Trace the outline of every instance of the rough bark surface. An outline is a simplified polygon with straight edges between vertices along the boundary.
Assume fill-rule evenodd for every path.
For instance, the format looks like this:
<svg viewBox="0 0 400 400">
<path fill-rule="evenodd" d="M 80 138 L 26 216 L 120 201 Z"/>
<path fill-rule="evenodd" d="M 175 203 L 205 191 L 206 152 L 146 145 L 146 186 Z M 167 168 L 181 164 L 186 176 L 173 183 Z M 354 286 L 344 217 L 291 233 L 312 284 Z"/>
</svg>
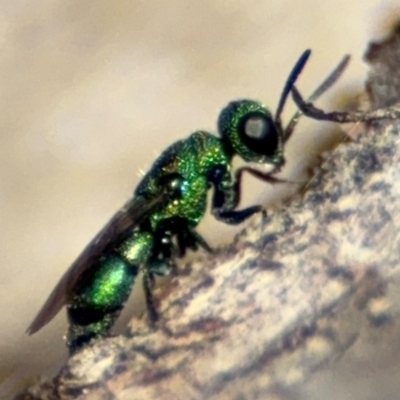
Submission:
<svg viewBox="0 0 400 400">
<path fill-rule="evenodd" d="M 19 400 L 82 399 L 220 399 L 280 399 L 293 398 L 293 391 L 325 365 L 334 361 L 353 348 L 359 348 L 380 338 L 389 343 L 400 334 L 400 306 L 396 300 L 400 279 L 399 251 L 400 237 L 400 134 L 400 121 L 386 121 L 367 125 L 360 124 L 352 128 L 352 141 L 342 145 L 324 156 L 318 171 L 302 193 L 277 210 L 271 210 L 263 224 L 259 218 L 235 239 L 234 243 L 213 255 L 186 266 L 170 283 L 156 292 L 161 318 L 156 326 L 150 327 L 145 316 L 131 322 L 128 336 L 103 340 L 71 358 L 53 381 L 38 383 L 19 396 Z M 367 85 L 373 108 L 387 107 L 400 101 L 400 31 L 396 30 L 386 42 L 371 45 L 367 55 L 371 68 Z"/>
</svg>

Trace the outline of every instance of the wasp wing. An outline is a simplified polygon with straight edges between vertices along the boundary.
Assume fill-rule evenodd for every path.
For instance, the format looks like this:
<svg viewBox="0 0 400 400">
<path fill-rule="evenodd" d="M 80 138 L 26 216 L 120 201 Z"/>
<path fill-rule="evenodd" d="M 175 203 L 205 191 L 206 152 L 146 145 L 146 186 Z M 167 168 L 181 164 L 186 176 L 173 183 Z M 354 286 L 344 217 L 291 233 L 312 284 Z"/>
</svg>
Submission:
<svg viewBox="0 0 400 400">
<path fill-rule="evenodd" d="M 133 229 L 146 219 L 146 217 L 157 209 L 163 204 L 167 197 L 166 192 L 162 192 L 159 195 L 147 200 L 143 197 L 134 197 L 125 204 L 111 219 L 108 223 L 95 237 L 86 247 L 80 255 L 62 277 L 37 315 L 27 330 L 28 335 L 35 333 L 52 320 L 60 310 L 67 302 L 67 295 L 76 285 L 84 272 L 88 271 L 95 263 L 107 247 L 113 243 L 117 243 L 122 240 L 131 233 Z"/>
</svg>

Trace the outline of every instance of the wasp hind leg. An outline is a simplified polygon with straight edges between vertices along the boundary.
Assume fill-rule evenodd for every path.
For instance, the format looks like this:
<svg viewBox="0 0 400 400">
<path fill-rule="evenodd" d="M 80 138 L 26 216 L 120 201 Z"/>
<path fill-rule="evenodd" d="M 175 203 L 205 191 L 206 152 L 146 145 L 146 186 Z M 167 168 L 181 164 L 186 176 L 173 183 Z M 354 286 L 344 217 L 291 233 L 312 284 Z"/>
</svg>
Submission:
<svg viewBox="0 0 400 400">
<path fill-rule="evenodd" d="M 143 272 L 143 287 L 145 298 L 146 306 L 149 318 L 152 323 L 156 322 L 158 319 L 158 312 L 156 308 L 153 295 L 153 291 L 155 286 L 155 275 L 160 276 L 166 276 L 171 275 L 171 271 L 175 272 L 177 268 L 175 264 L 171 258 L 161 259 L 153 260 L 146 266 Z"/>
<path fill-rule="evenodd" d="M 154 275 L 151 271 L 145 270 L 143 276 L 143 287 L 145 298 L 146 306 L 149 318 L 151 323 L 155 323 L 158 319 L 158 313 L 154 304 L 153 290 L 155 285 Z"/>
</svg>

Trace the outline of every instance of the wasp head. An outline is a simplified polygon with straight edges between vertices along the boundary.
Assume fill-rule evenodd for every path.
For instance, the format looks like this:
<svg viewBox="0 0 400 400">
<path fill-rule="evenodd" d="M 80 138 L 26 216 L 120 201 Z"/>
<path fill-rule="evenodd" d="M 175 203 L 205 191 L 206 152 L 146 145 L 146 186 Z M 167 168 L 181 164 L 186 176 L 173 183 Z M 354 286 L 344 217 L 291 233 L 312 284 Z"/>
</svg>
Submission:
<svg viewBox="0 0 400 400">
<path fill-rule="evenodd" d="M 275 122 L 269 110 L 260 103 L 255 101 L 254 100 L 240 100 L 229 103 L 222 111 L 218 120 L 218 126 L 219 132 L 231 152 L 238 155 L 247 162 L 268 163 L 277 166 L 283 164 L 283 145 L 280 125 Z"/>
</svg>

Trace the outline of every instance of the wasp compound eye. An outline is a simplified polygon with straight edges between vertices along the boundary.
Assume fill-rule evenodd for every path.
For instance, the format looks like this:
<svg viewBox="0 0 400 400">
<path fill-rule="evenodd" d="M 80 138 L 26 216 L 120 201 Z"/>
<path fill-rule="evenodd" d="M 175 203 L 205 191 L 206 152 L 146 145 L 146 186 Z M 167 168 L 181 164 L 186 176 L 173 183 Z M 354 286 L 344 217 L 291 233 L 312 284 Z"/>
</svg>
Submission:
<svg viewBox="0 0 400 400">
<path fill-rule="evenodd" d="M 251 150 L 256 153 L 270 157 L 274 155 L 278 146 L 278 134 L 275 125 L 270 116 L 259 112 L 254 112 L 246 115 L 241 119 L 238 125 L 238 132 L 244 144 Z"/>
<path fill-rule="evenodd" d="M 232 149 L 233 154 L 237 154 L 246 161 L 264 163 L 274 163 L 279 145 L 279 133 L 271 114 L 261 103 L 251 100 L 240 100 L 229 103 L 227 107 L 221 112 L 218 123 L 220 133 L 224 140 L 228 148 Z"/>
<path fill-rule="evenodd" d="M 251 138 L 257 139 L 261 139 L 269 135 L 270 127 L 264 116 L 254 113 L 254 114 L 246 116 L 242 124 L 243 133 Z"/>
</svg>

